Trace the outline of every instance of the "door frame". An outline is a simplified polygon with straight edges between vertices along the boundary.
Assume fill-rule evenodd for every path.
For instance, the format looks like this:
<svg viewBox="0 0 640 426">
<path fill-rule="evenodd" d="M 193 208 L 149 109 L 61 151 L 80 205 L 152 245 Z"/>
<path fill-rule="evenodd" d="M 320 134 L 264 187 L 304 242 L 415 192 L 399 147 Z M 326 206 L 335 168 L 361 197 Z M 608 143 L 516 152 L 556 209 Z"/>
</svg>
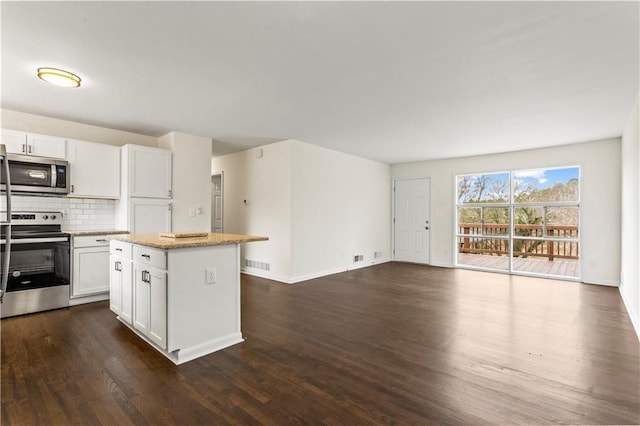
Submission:
<svg viewBox="0 0 640 426">
<path fill-rule="evenodd" d="M 391 199 L 391 205 L 392 209 L 391 213 L 391 235 L 392 255 L 391 257 L 392 261 L 396 261 L 395 252 L 395 192 L 396 182 L 403 181 L 423 179 L 427 179 L 427 185 L 429 193 L 428 200 L 429 205 L 428 212 L 429 228 L 428 249 L 429 253 L 427 262 L 422 265 L 432 265 L 432 232 L 433 225 L 431 209 L 432 201 L 431 178 L 430 176 L 413 176 L 415 177 L 392 178 Z"/>
</svg>

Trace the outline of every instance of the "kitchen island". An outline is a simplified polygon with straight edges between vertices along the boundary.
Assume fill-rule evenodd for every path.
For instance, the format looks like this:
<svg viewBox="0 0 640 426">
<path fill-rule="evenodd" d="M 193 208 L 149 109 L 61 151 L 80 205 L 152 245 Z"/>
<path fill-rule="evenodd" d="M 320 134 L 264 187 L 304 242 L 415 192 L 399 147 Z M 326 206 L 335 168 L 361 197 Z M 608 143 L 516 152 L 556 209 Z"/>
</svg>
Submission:
<svg viewBox="0 0 640 426">
<path fill-rule="evenodd" d="M 110 309 L 116 313 L 118 319 L 156 349 L 177 365 L 243 341 L 240 326 L 240 244 L 267 240 L 267 237 L 217 233 L 207 233 L 200 236 L 184 236 L 168 237 L 161 234 L 141 234 L 115 235 L 110 238 Z"/>
</svg>

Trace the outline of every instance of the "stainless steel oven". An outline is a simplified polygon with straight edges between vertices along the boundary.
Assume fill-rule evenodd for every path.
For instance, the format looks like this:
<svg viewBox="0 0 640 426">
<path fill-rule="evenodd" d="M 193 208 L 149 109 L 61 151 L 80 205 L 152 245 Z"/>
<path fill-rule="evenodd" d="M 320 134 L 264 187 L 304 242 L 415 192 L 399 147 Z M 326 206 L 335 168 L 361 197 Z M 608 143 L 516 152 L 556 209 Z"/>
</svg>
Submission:
<svg viewBox="0 0 640 426">
<path fill-rule="evenodd" d="M 4 231 L 0 237 L 0 244 L 3 258 L 8 246 L 10 251 L 9 264 L 2 267 L 7 269 L 8 277 L 0 314 L 1 318 L 69 306 L 70 262 L 70 250 L 69 235 L 61 231 L 62 215 L 57 212 L 12 212 L 9 217 L 11 224 L 10 245 L 7 244 L 7 237 Z M 8 213 L 2 213 L 5 218 Z"/>
</svg>

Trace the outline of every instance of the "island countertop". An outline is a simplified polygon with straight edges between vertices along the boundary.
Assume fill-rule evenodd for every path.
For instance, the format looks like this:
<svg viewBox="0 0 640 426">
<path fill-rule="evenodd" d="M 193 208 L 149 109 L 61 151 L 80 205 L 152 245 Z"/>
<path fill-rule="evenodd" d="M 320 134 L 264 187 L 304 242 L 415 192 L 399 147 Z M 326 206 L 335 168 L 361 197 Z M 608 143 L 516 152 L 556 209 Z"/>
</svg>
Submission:
<svg viewBox="0 0 640 426">
<path fill-rule="evenodd" d="M 148 234 L 125 234 L 108 236 L 110 239 L 162 249 L 171 249 L 219 245 L 236 244 L 259 241 L 266 241 L 269 237 L 236 234 L 220 233 L 209 233 L 204 236 L 180 238 L 164 237 L 157 233 L 152 233 Z"/>
</svg>

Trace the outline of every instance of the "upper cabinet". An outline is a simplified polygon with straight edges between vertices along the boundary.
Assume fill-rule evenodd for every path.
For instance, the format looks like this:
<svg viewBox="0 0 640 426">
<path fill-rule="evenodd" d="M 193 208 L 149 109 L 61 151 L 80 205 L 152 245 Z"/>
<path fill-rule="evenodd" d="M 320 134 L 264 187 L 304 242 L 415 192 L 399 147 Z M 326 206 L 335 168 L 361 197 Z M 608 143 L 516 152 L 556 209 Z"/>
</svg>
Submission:
<svg viewBox="0 0 640 426">
<path fill-rule="evenodd" d="M 18 131 L 2 129 L 2 144 L 5 144 L 8 152 L 23 155 L 29 155 L 53 158 L 64 159 L 66 155 L 66 140 L 62 138 Z"/>
<path fill-rule="evenodd" d="M 67 159 L 70 165 L 70 175 L 71 185 L 68 197 L 103 198 L 116 199 L 120 197 L 120 147 L 97 143 L 75 140 L 67 140 Z"/>
<path fill-rule="evenodd" d="M 168 199 L 172 197 L 172 152 L 164 149 L 155 148 L 133 145 L 126 145 L 121 148 L 123 175 L 123 192 L 123 196 L 131 197 L 154 198 Z"/>
</svg>

